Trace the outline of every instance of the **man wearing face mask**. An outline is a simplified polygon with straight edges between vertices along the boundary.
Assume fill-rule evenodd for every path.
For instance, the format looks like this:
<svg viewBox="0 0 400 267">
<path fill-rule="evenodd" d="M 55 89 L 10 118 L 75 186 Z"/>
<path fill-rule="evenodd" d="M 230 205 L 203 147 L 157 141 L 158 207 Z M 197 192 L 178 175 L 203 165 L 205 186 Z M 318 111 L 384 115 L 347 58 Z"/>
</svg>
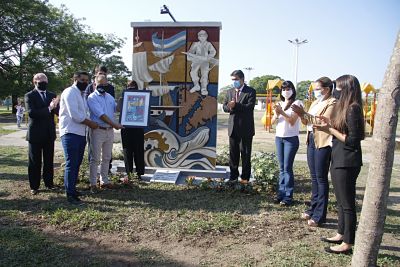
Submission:
<svg viewBox="0 0 400 267">
<path fill-rule="evenodd" d="M 25 95 L 26 110 L 27 110 L 29 118 L 29 124 L 26 139 L 29 143 L 29 153 L 28 174 L 31 192 L 35 196 L 38 192 L 42 175 L 45 186 L 49 189 L 54 189 L 53 178 L 54 171 L 53 167 L 54 149 L 54 142 L 56 138 L 56 133 L 55 129 L 54 116 L 58 114 L 58 105 L 59 99 L 54 93 L 47 91 L 48 83 L 48 79 L 44 73 L 38 73 L 33 76 L 34 89 Z M 42 156 L 43 154 L 43 172 L 41 176 Z"/>
<path fill-rule="evenodd" d="M 90 113 L 90 118 L 97 123 L 99 127 L 90 131 L 90 146 L 92 153 L 90 160 L 90 182 L 91 192 L 94 193 L 97 191 L 97 171 L 101 156 L 100 179 L 100 188 L 112 188 L 112 186 L 108 179 L 108 167 L 111 157 L 114 138 L 114 129 L 118 130 L 122 128 L 122 125 L 114 121 L 114 114 L 116 110 L 116 104 L 114 98 L 104 90 L 107 85 L 107 78 L 103 75 L 98 75 L 95 80 L 96 84 L 96 90 L 88 96 L 88 105 Z"/>
<path fill-rule="evenodd" d="M 107 78 L 108 71 L 107 67 L 103 65 L 97 65 L 95 68 L 94 73 L 94 77 L 93 82 L 89 84 L 85 90 L 85 94 L 86 98 L 87 99 L 90 94 L 94 92 L 96 88 L 96 84 L 95 79 L 98 75 L 103 75 Z M 105 91 L 110 94 L 114 99 L 115 97 L 115 90 L 114 86 L 107 81 L 107 83 L 104 87 Z M 92 153 L 90 145 L 90 137 L 88 134 L 87 138 L 88 148 L 88 159 L 90 163 Z M 112 155 L 109 164 L 109 170 L 111 170 L 112 166 Z"/>
<path fill-rule="evenodd" d="M 86 138 L 87 126 L 94 130 L 98 127 L 97 123 L 90 120 L 87 115 L 88 111 L 86 99 L 84 93 L 89 81 L 89 73 L 81 71 L 74 74 L 74 82 L 72 86 L 65 89 L 61 95 L 60 106 L 60 110 L 59 131 L 64 151 L 65 163 L 65 168 L 64 181 L 66 192 L 68 202 L 75 205 L 81 205 L 82 201 L 78 198 L 79 194 L 76 190 L 76 184 L 79 170 L 83 157 L 86 144 Z"/>
<path fill-rule="evenodd" d="M 252 88 L 244 84 L 244 73 L 240 70 L 236 70 L 231 73 L 231 78 L 233 82 L 233 88 L 228 91 L 223 106 L 223 110 L 230 114 L 229 119 L 228 133 L 229 137 L 230 157 L 230 176 L 229 183 L 234 183 L 238 180 L 239 172 L 238 170 L 240 155 L 242 159 L 242 169 L 241 180 L 245 183 L 249 181 L 251 170 L 251 158 L 252 140 L 255 133 L 254 120 L 254 108 L 256 100 L 256 91 Z"/>
</svg>

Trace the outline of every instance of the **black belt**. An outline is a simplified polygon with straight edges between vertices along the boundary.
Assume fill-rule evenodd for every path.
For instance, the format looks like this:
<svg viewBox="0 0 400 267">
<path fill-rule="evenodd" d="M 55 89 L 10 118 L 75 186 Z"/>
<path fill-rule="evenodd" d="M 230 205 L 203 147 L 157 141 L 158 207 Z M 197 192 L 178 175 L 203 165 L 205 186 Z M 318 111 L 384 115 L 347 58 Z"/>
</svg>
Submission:
<svg viewBox="0 0 400 267">
<path fill-rule="evenodd" d="M 112 129 L 112 127 L 106 127 L 98 126 L 99 129 L 106 130 Z"/>
</svg>

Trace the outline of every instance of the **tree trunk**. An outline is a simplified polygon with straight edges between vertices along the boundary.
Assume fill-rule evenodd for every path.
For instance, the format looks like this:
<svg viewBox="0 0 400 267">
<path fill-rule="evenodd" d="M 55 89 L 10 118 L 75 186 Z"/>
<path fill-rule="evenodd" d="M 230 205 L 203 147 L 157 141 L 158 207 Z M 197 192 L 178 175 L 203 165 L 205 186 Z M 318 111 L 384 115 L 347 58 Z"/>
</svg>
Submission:
<svg viewBox="0 0 400 267">
<path fill-rule="evenodd" d="M 391 176 L 394 156 L 396 129 L 398 120 L 398 114 L 400 102 L 400 33 L 399 31 L 393 53 L 388 67 L 386 71 L 382 87 L 379 93 L 378 104 L 375 121 L 375 126 L 372 139 L 373 139 L 372 147 L 374 147 L 373 157 L 370 164 L 368 176 L 362 208 L 360 221 L 356 236 L 354 252 L 352 259 L 352 266 L 376 266 L 377 258 L 383 234 Z"/>
</svg>

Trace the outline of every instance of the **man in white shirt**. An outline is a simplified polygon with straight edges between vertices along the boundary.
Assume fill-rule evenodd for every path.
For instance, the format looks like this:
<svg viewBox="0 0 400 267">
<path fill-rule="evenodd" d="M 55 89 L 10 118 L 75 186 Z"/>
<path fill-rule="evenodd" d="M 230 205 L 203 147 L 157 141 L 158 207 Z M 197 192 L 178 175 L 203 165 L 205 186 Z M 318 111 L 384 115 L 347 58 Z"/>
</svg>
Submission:
<svg viewBox="0 0 400 267">
<path fill-rule="evenodd" d="M 59 130 L 62 143 L 64 150 L 64 154 L 66 163 L 65 168 L 64 181 L 66 192 L 68 202 L 75 205 L 80 205 L 81 201 L 76 190 L 76 184 L 79 170 L 83 157 L 86 144 L 86 138 L 87 126 L 94 130 L 99 126 L 88 118 L 88 109 L 84 93 L 89 81 L 89 74 L 86 72 L 76 72 L 74 75 L 74 82 L 72 86 L 65 89 L 61 95 L 59 117 Z"/>
</svg>

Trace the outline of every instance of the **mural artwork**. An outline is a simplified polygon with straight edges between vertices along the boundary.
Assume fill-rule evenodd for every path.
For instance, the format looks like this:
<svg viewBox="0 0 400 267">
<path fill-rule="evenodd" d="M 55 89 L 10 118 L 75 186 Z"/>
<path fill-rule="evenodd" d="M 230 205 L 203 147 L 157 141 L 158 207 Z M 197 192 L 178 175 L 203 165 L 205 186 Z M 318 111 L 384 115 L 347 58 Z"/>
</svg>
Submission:
<svg viewBox="0 0 400 267">
<path fill-rule="evenodd" d="M 151 90 L 151 118 L 145 134 L 145 162 L 147 166 L 166 168 L 214 169 L 216 162 L 217 101 L 218 88 L 219 38 L 221 24 L 212 22 L 200 23 L 195 22 L 181 23 L 135 22 L 131 24 L 133 29 L 133 70 L 132 77 L 137 83 L 140 89 Z"/>
</svg>

